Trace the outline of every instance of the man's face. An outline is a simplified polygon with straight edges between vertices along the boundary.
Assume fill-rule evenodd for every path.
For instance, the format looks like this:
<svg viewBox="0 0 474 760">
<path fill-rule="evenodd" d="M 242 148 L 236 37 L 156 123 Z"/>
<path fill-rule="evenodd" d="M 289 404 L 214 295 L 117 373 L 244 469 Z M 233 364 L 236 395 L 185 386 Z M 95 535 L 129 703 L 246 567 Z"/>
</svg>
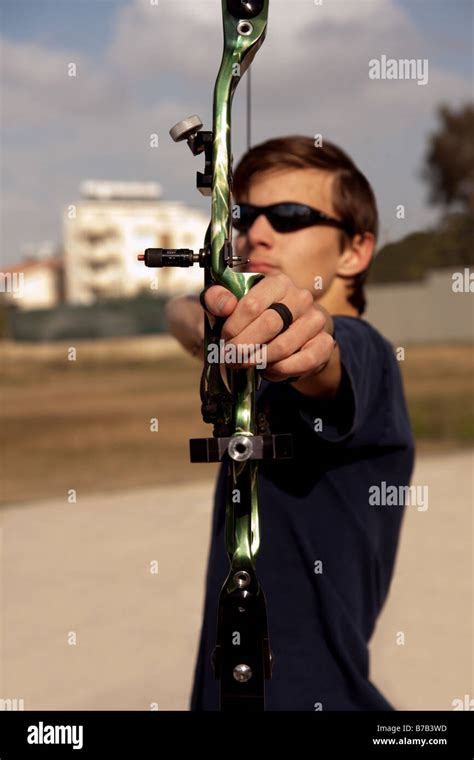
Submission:
<svg viewBox="0 0 474 760">
<path fill-rule="evenodd" d="M 261 272 L 265 274 L 283 273 L 289 276 L 297 287 L 309 289 L 317 300 L 328 291 L 335 277 L 341 259 L 340 240 L 340 231 L 336 228 L 325 226 L 314 226 L 288 233 L 280 233 L 273 229 L 270 223 L 264 215 L 260 215 L 247 232 L 238 235 L 235 245 L 235 253 L 251 261 L 241 269 L 246 272 Z M 256 175 L 252 180 L 248 196 L 236 200 L 259 206 L 265 206 L 285 201 L 296 202 L 308 205 L 334 218 L 338 218 L 332 203 L 332 187 L 335 175 L 318 169 L 285 169 Z"/>
</svg>

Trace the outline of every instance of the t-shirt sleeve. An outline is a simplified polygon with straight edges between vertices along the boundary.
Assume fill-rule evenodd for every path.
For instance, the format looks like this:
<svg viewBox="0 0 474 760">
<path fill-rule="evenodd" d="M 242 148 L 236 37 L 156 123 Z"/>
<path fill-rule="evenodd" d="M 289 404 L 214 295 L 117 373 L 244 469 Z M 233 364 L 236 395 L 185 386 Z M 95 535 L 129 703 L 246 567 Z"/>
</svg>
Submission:
<svg viewBox="0 0 474 760">
<path fill-rule="evenodd" d="M 398 367 L 389 343 L 368 323 L 358 318 L 334 316 L 335 336 L 340 350 L 342 370 L 341 382 L 336 396 L 330 399 L 312 399 L 292 389 L 298 396 L 299 415 L 305 426 L 309 427 L 320 440 L 328 444 L 369 445 L 380 442 L 388 423 L 389 411 L 396 387 L 400 382 Z"/>
</svg>

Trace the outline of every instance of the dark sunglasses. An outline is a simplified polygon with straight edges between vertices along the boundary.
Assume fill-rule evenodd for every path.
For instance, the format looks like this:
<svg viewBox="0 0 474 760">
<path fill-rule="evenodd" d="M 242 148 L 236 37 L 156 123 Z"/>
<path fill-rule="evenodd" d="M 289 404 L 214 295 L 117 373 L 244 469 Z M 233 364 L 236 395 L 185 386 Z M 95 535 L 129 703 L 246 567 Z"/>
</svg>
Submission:
<svg viewBox="0 0 474 760">
<path fill-rule="evenodd" d="M 264 207 L 251 205 L 246 203 L 237 204 L 233 208 L 237 210 L 236 218 L 232 218 L 233 226 L 240 232 L 247 232 L 259 215 L 264 214 L 276 232 L 285 233 L 300 230 L 310 226 L 320 225 L 336 227 L 343 230 L 351 237 L 352 231 L 348 225 L 341 221 L 333 218 L 318 210 L 304 204 L 289 202 L 282 202 Z"/>
</svg>

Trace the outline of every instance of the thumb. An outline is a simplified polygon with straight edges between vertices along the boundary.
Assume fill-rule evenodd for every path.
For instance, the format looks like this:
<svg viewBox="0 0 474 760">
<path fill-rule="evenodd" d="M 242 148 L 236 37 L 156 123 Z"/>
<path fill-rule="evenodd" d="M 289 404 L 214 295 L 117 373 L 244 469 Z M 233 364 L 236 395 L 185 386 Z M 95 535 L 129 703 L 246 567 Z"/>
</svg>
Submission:
<svg viewBox="0 0 474 760">
<path fill-rule="evenodd" d="M 226 317 L 230 315 L 234 310 L 237 304 L 237 298 L 226 287 L 219 285 L 213 285 L 206 290 L 203 299 L 206 305 L 206 311 L 215 316 Z"/>
</svg>

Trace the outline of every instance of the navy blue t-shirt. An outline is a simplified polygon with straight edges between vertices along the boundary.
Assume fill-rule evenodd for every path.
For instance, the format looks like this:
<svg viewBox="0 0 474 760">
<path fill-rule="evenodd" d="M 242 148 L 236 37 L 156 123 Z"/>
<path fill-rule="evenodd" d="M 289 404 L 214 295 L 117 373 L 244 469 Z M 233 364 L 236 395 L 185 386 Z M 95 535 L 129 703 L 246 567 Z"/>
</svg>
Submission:
<svg viewBox="0 0 474 760">
<path fill-rule="evenodd" d="M 342 379 L 337 395 L 328 401 L 305 397 L 289 384 L 262 382 L 257 395 L 258 409 L 266 412 L 272 432 L 293 432 L 295 452 L 293 460 L 264 461 L 259 464 L 259 483 L 261 542 L 256 569 L 266 597 L 270 645 L 274 659 L 272 679 L 265 682 L 267 710 L 387 710 L 394 709 L 369 680 L 368 643 L 389 590 L 404 509 L 401 505 L 386 507 L 369 505 L 369 487 L 383 483 L 404 487 L 410 483 L 414 459 L 414 443 L 407 412 L 399 368 L 391 344 L 367 322 L 355 317 L 335 316 L 335 335 L 341 351 Z M 216 641 L 218 598 L 229 569 L 224 533 L 227 466 L 221 464 L 215 497 L 203 621 L 190 710 L 219 710 L 219 682 L 215 679 L 210 658 Z"/>
</svg>

